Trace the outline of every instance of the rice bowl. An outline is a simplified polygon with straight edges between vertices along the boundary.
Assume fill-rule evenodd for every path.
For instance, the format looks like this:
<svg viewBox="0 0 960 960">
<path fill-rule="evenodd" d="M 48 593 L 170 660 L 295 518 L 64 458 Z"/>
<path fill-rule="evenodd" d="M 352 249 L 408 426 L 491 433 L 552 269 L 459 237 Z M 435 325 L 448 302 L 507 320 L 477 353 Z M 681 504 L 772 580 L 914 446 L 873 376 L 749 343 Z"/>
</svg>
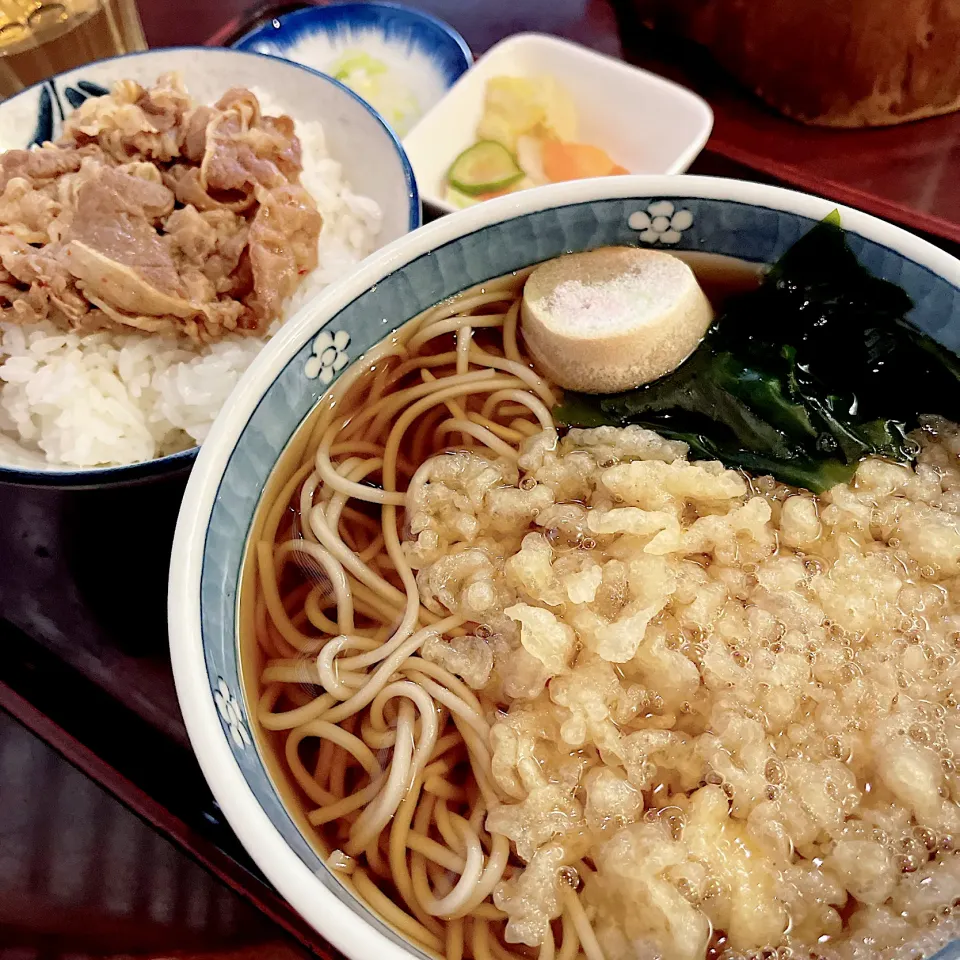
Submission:
<svg viewBox="0 0 960 960">
<path fill-rule="evenodd" d="M 27 326 L 1 319 L 0 324 L 0 477 L 13 481 L 94 485 L 105 480 L 135 479 L 187 466 L 218 410 L 263 343 L 262 339 L 229 334 L 216 342 L 197 344 L 178 338 L 149 337 L 136 331 L 103 330 L 82 334 L 45 322 Z M 324 219 L 317 247 L 318 263 L 285 304 L 280 320 L 285 321 L 316 293 L 354 267 L 365 255 L 419 222 L 419 207 L 408 166 L 398 144 L 377 116 L 338 83 L 295 65 L 257 55 L 203 48 L 199 50 L 156 51 L 82 67 L 79 76 L 108 86 L 116 77 L 138 77 L 149 85 L 162 71 L 178 70 L 197 102 L 211 102 L 232 84 L 248 84 L 263 96 L 265 113 L 292 113 L 303 148 L 302 182 Z M 30 130 L 37 100 L 50 92 L 35 88 L 1 105 L 6 130 Z M 54 97 L 76 81 L 71 75 L 50 81 Z M 1 147 L 22 147 L 31 134 L 20 133 Z"/>
<path fill-rule="evenodd" d="M 88 467 L 132 464 L 187 450 L 202 442 L 216 414 L 243 372 L 265 343 L 262 339 L 235 335 L 207 345 L 135 332 L 100 332 L 83 335 L 63 330 L 49 322 L 28 326 L 0 321 L 0 429 L 20 444 L 25 463 Z M 352 193 L 340 164 L 328 154 L 322 125 L 315 121 L 299 124 L 296 130 L 304 149 L 302 183 L 317 202 L 324 221 L 318 244 L 319 266 L 307 276 L 285 306 L 281 323 L 296 313 L 300 306 L 367 256 L 377 245 L 383 215 L 375 201 Z M 256 90 L 264 110 L 271 112 L 269 99 Z"/>
</svg>

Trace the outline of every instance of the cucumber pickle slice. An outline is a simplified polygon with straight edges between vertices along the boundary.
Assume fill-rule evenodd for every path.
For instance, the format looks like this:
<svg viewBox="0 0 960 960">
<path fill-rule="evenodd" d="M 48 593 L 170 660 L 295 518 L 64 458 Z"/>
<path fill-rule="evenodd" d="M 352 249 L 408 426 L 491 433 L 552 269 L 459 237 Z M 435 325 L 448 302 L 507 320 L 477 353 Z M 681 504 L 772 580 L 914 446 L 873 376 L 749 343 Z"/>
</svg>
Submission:
<svg viewBox="0 0 960 960">
<path fill-rule="evenodd" d="M 497 141 L 479 141 L 465 150 L 454 160 L 448 172 L 447 178 L 451 186 L 462 193 L 473 196 L 504 190 L 524 177 L 524 172 L 508 149 Z"/>
</svg>

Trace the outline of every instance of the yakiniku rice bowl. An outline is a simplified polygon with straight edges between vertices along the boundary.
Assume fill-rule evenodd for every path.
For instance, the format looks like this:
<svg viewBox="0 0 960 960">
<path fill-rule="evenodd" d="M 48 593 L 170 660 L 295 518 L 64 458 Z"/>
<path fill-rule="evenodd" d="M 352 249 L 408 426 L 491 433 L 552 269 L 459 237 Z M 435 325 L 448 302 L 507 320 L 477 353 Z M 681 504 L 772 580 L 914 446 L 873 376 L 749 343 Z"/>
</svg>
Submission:
<svg viewBox="0 0 960 960">
<path fill-rule="evenodd" d="M 187 465 L 230 392 L 257 353 L 298 308 L 374 250 L 419 224 L 417 195 L 402 149 L 376 115 L 340 85 L 311 71 L 270 58 L 224 50 L 159 51 L 90 65 L 0 105 L 0 322 L 0 478 L 16 482 L 95 483 L 148 476 Z M 23 152 L 30 139 L 57 143 Z M 58 124 L 56 107 L 67 115 Z"/>
</svg>

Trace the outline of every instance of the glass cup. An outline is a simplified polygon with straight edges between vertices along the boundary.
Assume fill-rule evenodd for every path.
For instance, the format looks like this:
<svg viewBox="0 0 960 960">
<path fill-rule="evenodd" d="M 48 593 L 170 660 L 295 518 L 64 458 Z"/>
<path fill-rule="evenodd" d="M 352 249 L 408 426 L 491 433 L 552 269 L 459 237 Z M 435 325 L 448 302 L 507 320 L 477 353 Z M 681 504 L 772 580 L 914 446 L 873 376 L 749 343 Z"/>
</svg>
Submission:
<svg viewBox="0 0 960 960">
<path fill-rule="evenodd" d="M 55 2 L 40 0 L 0 0 L 0 100 L 8 97 L 48 77 L 95 60 L 147 48 L 135 0 L 62 0 Z"/>
</svg>

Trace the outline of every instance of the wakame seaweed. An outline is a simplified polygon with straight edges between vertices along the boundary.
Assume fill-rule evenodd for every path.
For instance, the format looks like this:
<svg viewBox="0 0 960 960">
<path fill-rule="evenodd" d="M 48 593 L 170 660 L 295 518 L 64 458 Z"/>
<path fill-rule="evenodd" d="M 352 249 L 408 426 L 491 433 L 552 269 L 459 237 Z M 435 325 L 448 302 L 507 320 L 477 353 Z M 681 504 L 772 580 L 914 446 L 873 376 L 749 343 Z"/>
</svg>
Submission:
<svg viewBox="0 0 960 960">
<path fill-rule="evenodd" d="M 872 276 L 852 253 L 835 212 L 797 241 L 767 273 L 757 288 L 730 298 L 695 352 L 674 372 L 650 384 L 615 395 L 566 394 L 554 413 L 556 421 L 571 426 L 640 424 L 670 438 L 687 441 L 693 459 L 712 459 L 818 492 L 851 478 L 860 459 L 873 453 L 908 463 L 916 455 L 916 444 L 906 436 L 926 413 L 960 421 L 960 359 L 911 326 L 905 318 L 913 305 L 905 291 L 894 283 Z"/>
</svg>

